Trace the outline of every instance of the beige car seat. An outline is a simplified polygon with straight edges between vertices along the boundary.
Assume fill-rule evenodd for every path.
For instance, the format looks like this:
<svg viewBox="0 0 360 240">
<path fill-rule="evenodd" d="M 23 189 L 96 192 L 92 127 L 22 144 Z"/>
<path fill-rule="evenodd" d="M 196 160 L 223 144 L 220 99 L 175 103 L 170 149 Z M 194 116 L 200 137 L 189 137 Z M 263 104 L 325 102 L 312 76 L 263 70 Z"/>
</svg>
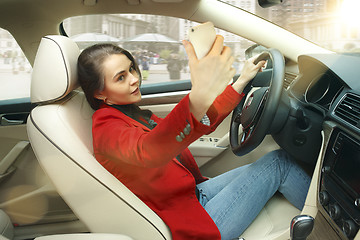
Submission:
<svg viewBox="0 0 360 240">
<path fill-rule="evenodd" d="M 5 239 L 9 239 L 9 240 L 13 239 L 14 235 L 14 229 L 11 221 L 9 217 L 4 211 L 0 209 L 0 240 Z"/>
<path fill-rule="evenodd" d="M 171 234 L 165 223 L 149 208 L 121 183 L 97 162 L 93 155 L 92 142 L 92 118 L 93 111 L 88 104 L 83 93 L 77 90 L 78 85 L 76 67 L 77 59 L 80 52 L 78 46 L 71 39 L 61 36 L 45 36 L 41 41 L 34 64 L 31 86 L 31 102 L 40 104 L 30 112 L 27 127 L 28 133 L 31 144 L 40 164 L 52 181 L 58 192 L 77 216 L 88 228 L 93 233 L 118 233 L 127 235 L 135 239 L 171 239 Z"/>
</svg>

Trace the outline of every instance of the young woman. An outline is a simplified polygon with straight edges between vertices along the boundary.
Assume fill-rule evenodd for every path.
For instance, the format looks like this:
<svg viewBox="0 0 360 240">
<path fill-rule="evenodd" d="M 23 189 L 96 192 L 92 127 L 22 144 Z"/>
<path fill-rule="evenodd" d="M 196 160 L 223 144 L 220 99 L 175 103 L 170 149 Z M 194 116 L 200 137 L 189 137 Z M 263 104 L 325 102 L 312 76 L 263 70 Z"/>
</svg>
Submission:
<svg viewBox="0 0 360 240">
<path fill-rule="evenodd" d="M 254 58 L 247 61 L 239 78 L 234 84 L 228 85 L 229 80 L 234 76 L 235 71 L 232 67 L 234 59 L 229 48 L 223 45 L 223 37 L 217 36 L 215 43 L 207 56 L 198 61 L 191 43 L 184 41 L 183 43 L 188 55 L 191 74 L 192 88 L 190 93 L 180 101 L 167 117 L 160 119 L 149 111 L 142 110 L 135 105 L 141 100 L 141 93 L 139 89 L 141 82 L 141 74 L 136 62 L 130 53 L 116 46 L 105 44 L 92 46 L 82 52 L 78 60 L 78 75 L 80 83 L 92 108 L 96 110 L 93 116 L 93 139 L 94 153 L 97 160 L 164 220 L 170 229 L 174 240 L 181 239 L 232 239 L 239 236 L 248 226 L 276 191 L 282 192 L 285 197 L 299 209 L 303 207 L 310 181 L 309 177 L 282 151 L 271 152 L 252 164 L 231 171 L 209 180 L 202 176 L 194 159 L 187 147 L 198 138 L 213 131 L 240 101 L 243 96 L 242 91 L 246 85 L 256 74 L 263 65 L 264 61 L 254 64 Z"/>
</svg>

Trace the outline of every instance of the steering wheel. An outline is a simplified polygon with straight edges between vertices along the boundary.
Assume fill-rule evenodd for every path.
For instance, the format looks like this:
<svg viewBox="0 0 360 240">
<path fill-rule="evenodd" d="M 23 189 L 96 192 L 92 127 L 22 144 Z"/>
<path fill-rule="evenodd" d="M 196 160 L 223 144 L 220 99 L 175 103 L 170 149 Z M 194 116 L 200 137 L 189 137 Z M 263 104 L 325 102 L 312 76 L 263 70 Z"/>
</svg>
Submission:
<svg viewBox="0 0 360 240">
<path fill-rule="evenodd" d="M 244 155 L 250 152 L 258 146 L 270 131 L 272 126 L 273 120 L 275 118 L 282 92 L 285 69 L 284 57 L 277 49 L 268 49 L 261 53 L 255 62 L 255 64 L 262 60 L 266 60 L 270 58 L 272 60 L 273 68 L 270 82 L 263 83 L 256 80 L 256 76 L 245 88 L 244 91 L 245 95 L 240 103 L 234 110 L 232 116 L 230 130 L 230 143 L 233 153 L 238 156 Z M 239 142 L 239 130 L 240 126 L 242 131 Z"/>
</svg>

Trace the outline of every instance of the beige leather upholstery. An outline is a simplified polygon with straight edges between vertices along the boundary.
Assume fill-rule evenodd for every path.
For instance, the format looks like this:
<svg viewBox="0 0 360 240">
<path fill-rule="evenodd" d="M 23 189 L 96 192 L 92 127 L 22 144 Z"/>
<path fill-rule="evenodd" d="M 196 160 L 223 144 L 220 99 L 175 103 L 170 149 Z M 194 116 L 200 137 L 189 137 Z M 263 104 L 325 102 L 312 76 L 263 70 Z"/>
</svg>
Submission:
<svg viewBox="0 0 360 240">
<path fill-rule="evenodd" d="M 254 221 L 246 230 L 241 236 L 242 237 L 247 240 L 288 240 L 290 236 L 290 223 L 293 217 L 300 214 L 301 212 L 291 204 L 279 193 L 277 193 L 271 198 L 259 214 Z"/>
<path fill-rule="evenodd" d="M 13 239 L 14 235 L 14 229 L 11 221 L 9 217 L 4 211 L 0 209 L 0 240 L 3 238 L 4 239 Z"/>
<path fill-rule="evenodd" d="M 167 226 L 157 215 L 100 165 L 93 156 L 91 128 L 91 118 L 93 111 L 88 104 L 82 92 L 75 89 L 77 85 L 76 74 L 76 63 L 79 52 L 77 45 L 71 39 L 61 36 L 46 36 L 41 41 L 34 65 L 31 87 L 31 100 L 40 104 L 30 114 L 27 125 L 29 139 L 42 168 L 49 176 L 59 193 L 73 211 L 92 233 L 117 233 L 127 235 L 135 239 L 171 239 L 171 234 Z"/>
<path fill-rule="evenodd" d="M 47 37 L 44 37 L 41 42 L 41 47 L 39 47 L 37 54 L 37 61 L 34 62 L 31 85 L 31 103 L 41 103 L 53 101 L 63 98 L 79 85 L 76 79 L 77 72 L 76 69 L 77 58 L 80 52 L 78 46 L 71 41 L 64 41 L 63 36 L 51 36 Z"/>
</svg>

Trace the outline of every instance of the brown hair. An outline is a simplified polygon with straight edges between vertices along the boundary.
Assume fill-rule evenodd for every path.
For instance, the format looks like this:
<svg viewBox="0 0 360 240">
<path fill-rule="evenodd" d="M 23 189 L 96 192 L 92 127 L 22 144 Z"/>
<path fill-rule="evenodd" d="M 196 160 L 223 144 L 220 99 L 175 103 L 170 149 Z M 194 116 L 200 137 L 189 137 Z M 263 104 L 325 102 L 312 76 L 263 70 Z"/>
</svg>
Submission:
<svg viewBox="0 0 360 240">
<path fill-rule="evenodd" d="M 89 47 L 82 51 L 78 58 L 77 66 L 78 70 L 78 79 L 79 83 L 85 94 L 87 100 L 92 108 L 95 110 L 99 109 L 102 101 L 94 97 L 96 91 L 101 91 L 104 87 L 104 79 L 103 68 L 102 64 L 108 56 L 115 54 L 123 54 L 127 56 L 129 60 L 133 63 L 133 67 L 139 75 L 141 85 L 141 73 L 139 67 L 131 53 L 124 49 L 113 44 L 106 44 L 97 44 Z"/>
</svg>

